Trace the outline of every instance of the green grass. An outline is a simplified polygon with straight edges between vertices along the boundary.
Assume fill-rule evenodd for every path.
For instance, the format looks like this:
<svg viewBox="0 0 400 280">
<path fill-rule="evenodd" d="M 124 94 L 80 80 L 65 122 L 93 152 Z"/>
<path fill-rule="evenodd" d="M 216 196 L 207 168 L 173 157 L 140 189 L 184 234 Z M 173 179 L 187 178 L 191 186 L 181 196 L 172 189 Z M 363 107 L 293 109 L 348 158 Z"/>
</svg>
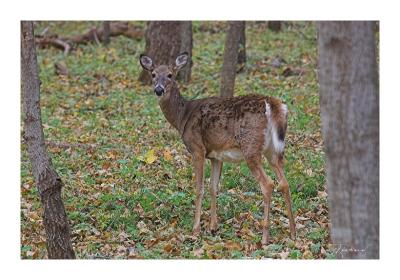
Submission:
<svg viewBox="0 0 400 280">
<path fill-rule="evenodd" d="M 265 24 L 247 22 L 247 62 L 245 71 L 236 77 L 235 95 L 254 93 L 277 96 L 285 101 L 289 109 L 285 172 L 291 188 L 295 214 L 298 218 L 298 239 L 294 242 L 290 240 L 283 197 L 277 192 L 273 193 L 270 231 L 271 245 L 261 248 L 262 193 L 246 165 L 224 164 L 218 200 L 219 230 L 214 237 L 208 229 L 210 200 L 207 180 L 202 216 L 202 235 L 197 239 L 190 237 L 193 224 L 195 191 L 191 159 L 177 133 L 165 120 L 150 87 L 143 86 L 136 80 L 141 71 L 137 56 L 144 51 L 144 40 L 135 41 L 122 37 L 113 37 L 108 48 L 94 44 L 79 46 L 67 56 L 53 48 L 37 50 L 40 70 L 42 119 L 46 139 L 53 143 L 73 144 L 70 148 L 48 146 L 54 166 L 64 182 L 63 197 L 72 230 L 73 245 L 78 258 L 289 258 L 293 259 L 304 258 L 323 258 L 332 257 L 329 248 L 328 215 L 325 191 L 324 158 L 321 135 L 316 67 L 316 52 L 315 27 L 312 23 L 296 22 L 286 24 L 282 32 L 276 33 L 268 31 Z M 218 22 L 194 22 L 194 40 L 192 78 L 190 85 L 182 85 L 182 94 L 189 99 L 217 95 L 219 90 L 219 74 L 222 63 L 225 24 Z M 21 258 L 46 258 L 39 198 L 35 187 L 25 146 L 21 143 Z M 41 22 L 36 27 L 37 34 L 49 25 L 52 32 L 65 35 L 81 33 L 99 22 Z M 59 77 L 54 72 L 55 62 L 65 62 L 70 72 L 69 77 Z M 303 70 L 301 76 L 282 77 L 282 72 L 286 67 Z M 277 56 L 284 58 L 288 64 L 280 68 L 273 68 L 268 64 Z M 147 152 L 152 150 L 157 159 L 153 162 L 146 162 Z M 215 33 L 201 31 L 201 25 L 216 29 Z M 265 163 L 266 172 L 275 179 L 274 175 Z M 210 168 L 208 163 L 205 175 L 209 178 Z M 94 149 L 87 149 L 88 144 L 96 144 Z M 321 253 L 323 247 L 327 253 Z"/>
</svg>

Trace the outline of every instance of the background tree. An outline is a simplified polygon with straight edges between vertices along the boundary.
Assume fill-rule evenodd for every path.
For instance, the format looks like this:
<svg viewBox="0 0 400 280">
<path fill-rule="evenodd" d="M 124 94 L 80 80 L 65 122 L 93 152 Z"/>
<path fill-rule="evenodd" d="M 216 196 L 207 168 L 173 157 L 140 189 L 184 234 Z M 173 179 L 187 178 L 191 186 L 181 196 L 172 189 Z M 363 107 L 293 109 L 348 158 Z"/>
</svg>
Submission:
<svg viewBox="0 0 400 280">
<path fill-rule="evenodd" d="M 238 65 L 238 71 L 239 71 L 243 70 L 246 62 L 246 38 L 245 34 L 246 24 L 244 21 L 242 26 L 241 24 L 239 43 L 239 49 L 237 61 Z"/>
<path fill-rule="evenodd" d="M 220 96 L 224 97 L 228 97 L 233 96 L 234 92 L 234 87 L 236 72 L 236 68 L 238 59 L 239 45 L 240 38 L 243 31 L 245 25 L 244 21 L 232 21 L 228 23 L 228 30 L 226 36 L 225 44 L 224 49 L 224 55 L 223 64 L 221 72 L 221 77 Z"/>
<path fill-rule="evenodd" d="M 326 156 L 326 165 L 332 234 L 333 243 L 338 244 L 338 258 L 379 258 L 379 100 L 375 34 L 373 22 L 319 22 L 318 27 L 319 74 L 321 115 Z"/>
<path fill-rule="evenodd" d="M 192 22 L 190 21 L 185 21 L 181 22 L 181 46 L 180 53 L 187 52 L 188 52 L 190 59 L 188 63 L 189 65 L 181 69 L 181 70 L 178 75 L 178 79 L 186 83 L 188 83 L 190 80 L 192 64 L 192 53 L 193 43 L 192 26 Z"/>
<path fill-rule="evenodd" d="M 148 23 L 146 34 L 146 42 L 145 53 L 154 59 L 155 63 L 160 64 L 172 64 L 180 53 L 185 51 L 188 52 L 191 59 L 192 49 L 192 26 L 191 22 L 185 21 L 152 21 Z M 189 65 L 185 67 L 179 77 L 181 81 L 189 82 L 191 70 L 192 60 L 190 59 Z M 142 71 L 138 80 L 146 84 L 150 84 L 151 80 L 149 73 Z"/>
<path fill-rule="evenodd" d="M 282 25 L 282 21 L 268 21 L 268 28 L 272 31 L 277 32 L 281 31 Z"/>
<path fill-rule="evenodd" d="M 70 229 L 61 196 L 62 181 L 54 169 L 45 145 L 44 136 L 42 128 L 40 104 L 40 89 L 35 45 L 35 41 L 32 22 L 21 22 L 21 77 L 23 101 L 24 125 L 24 137 L 26 144 L 36 185 L 39 193 L 43 210 L 43 222 L 46 234 L 46 245 L 48 253 L 48 257 L 52 259 L 73 259 L 75 256 L 70 239 Z"/>
</svg>

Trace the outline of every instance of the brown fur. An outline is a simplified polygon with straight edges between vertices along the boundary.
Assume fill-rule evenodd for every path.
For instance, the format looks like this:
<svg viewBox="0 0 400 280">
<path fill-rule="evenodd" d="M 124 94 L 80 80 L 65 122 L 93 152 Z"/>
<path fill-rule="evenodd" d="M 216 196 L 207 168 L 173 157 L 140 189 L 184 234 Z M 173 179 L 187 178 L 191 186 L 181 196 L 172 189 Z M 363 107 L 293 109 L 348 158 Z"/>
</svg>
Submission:
<svg viewBox="0 0 400 280">
<path fill-rule="evenodd" d="M 151 59 L 147 57 L 142 61 L 141 56 L 141 63 L 143 67 L 153 73 L 155 86 L 162 86 L 165 90 L 159 100 L 160 107 L 169 123 L 175 127 L 179 132 L 185 145 L 193 157 L 193 163 L 196 179 L 196 209 L 193 234 L 197 235 L 200 231 L 201 204 L 204 192 L 204 163 L 206 158 L 210 159 L 212 164 L 211 193 L 211 230 L 217 230 L 216 199 L 222 164 L 212 153 L 228 151 L 241 154 L 248 165 L 253 175 L 260 185 L 264 198 L 264 211 L 263 244 L 268 243 L 269 236 L 268 232 L 270 200 L 273 187 L 273 182 L 265 173 L 262 167 L 262 154 L 266 156 L 278 179 L 280 188 L 285 198 L 290 223 L 291 237 L 295 238 L 295 226 L 291 207 L 290 190 L 283 172 L 283 152 L 272 149 L 265 150 L 265 132 L 267 128 L 275 126 L 279 140 L 283 142 L 286 131 L 287 117 L 280 100 L 273 97 L 257 95 L 251 95 L 227 98 L 216 97 L 187 101 L 181 95 L 177 84 L 173 77 L 166 77 L 173 72 L 174 76 L 182 66 L 177 57 L 177 66 L 153 66 Z M 270 119 L 266 115 L 266 102 L 270 105 Z"/>
</svg>

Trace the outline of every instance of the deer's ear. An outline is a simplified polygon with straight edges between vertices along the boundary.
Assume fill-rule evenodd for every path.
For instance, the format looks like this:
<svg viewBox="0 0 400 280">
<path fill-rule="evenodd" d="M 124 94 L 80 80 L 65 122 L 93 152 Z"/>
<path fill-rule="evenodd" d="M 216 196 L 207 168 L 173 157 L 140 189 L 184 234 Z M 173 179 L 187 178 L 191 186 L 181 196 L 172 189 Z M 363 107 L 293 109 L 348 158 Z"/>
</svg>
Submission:
<svg viewBox="0 0 400 280">
<path fill-rule="evenodd" d="M 175 61 L 175 67 L 174 67 L 176 71 L 178 71 L 187 64 L 188 60 L 189 60 L 189 56 L 187 52 L 181 53 L 183 54 L 178 55 Z"/>
<path fill-rule="evenodd" d="M 140 57 L 140 63 L 143 68 L 144 69 L 148 71 L 152 71 L 154 69 L 154 65 L 152 59 L 149 57 L 143 54 L 141 54 Z"/>
</svg>

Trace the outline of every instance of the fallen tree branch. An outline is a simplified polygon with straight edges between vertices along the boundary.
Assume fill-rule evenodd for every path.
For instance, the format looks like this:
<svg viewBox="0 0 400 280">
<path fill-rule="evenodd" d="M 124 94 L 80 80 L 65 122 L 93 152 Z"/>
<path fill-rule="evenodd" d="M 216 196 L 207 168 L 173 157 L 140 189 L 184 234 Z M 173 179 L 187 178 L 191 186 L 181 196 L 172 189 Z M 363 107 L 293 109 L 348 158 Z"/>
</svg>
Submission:
<svg viewBox="0 0 400 280">
<path fill-rule="evenodd" d="M 64 54 L 67 55 L 74 45 L 92 43 L 90 42 L 95 42 L 99 45 L 104 39 L 104 26 L 97 28 L 92 28 L 84 34 L 72 36 L 62 37 L 57 36 L 59 35 L 45 36 L 36 36 L 35 40 L 37 45 L 44 47 L 51 46 L 64 50 Z M 142 38 L 144 35 L 143 31 L 141 27 L 131 25 L 127 22 L 111 22 L 110 25 L 109 37 L 121 36 L 120 35 L 136 40 Z"/>
<path fill-rule="evenodd" d="M 70 44 L 60 39 L 52 37 L 36 37 L 35 39 L 35 43 L 40 46 L 45 46 L 49 45 L 57 48 L 63 50 L 65 55 L 68 55 L 71 48 Z"/>
</svg>

